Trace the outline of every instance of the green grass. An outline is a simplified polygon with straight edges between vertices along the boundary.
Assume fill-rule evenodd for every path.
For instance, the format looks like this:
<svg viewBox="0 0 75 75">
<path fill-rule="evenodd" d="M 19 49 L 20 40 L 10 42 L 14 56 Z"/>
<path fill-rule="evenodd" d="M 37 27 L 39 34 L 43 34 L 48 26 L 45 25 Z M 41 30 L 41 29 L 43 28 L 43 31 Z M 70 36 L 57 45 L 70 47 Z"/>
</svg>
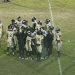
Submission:
<svg viewBox="0 0 75 75">
<path fill-rule="evenodd" d="M 50 18 L 50 12 L 49 14 L 48 4 L 47 0 L 12 0 L 12 2 L 10 3 L 0 3 L 0 18 L 2 21 L 4 25 L 4 35 L 1 43 L 0 52 L 0 75 L 59 75 L 59 70 L 57 60 L 56 53 L 55 49 L 53 52 L 54 52 L 52 57 L 51 57 L 47 60 L 40 62 L 28 60 L 28 61 L 23 60 L 19 60 L 17 57 L 9 56 L 5 55 L 6 45 L 6 35 L 7 25 L 9 25 L 10 21 L 10 19 L 14 18 L 15 20 L 18 16 L 22 16 L 23 19 L 27 19 L 29 22 L 30 25 L 31 23 L 31 18 L 32 16 L 36 16 L 38 19 L 43 21 L 47 18 Z M 59 26 L 60 27 L 62 31 L 63 41 L 63 46 L 61 52 L 65 53 L 61 55 L 61 64 L 63 72 L 63 75 L 75 75 L 75 70 L 74 72 L 75 68 L 75 32 L 74 34 L 75 30 L 75 0 L 50 0 L 52 7 L 54 20 L 55 26 Z M 69 44 L 68 40 L 72 41 Z"/>
</svg>

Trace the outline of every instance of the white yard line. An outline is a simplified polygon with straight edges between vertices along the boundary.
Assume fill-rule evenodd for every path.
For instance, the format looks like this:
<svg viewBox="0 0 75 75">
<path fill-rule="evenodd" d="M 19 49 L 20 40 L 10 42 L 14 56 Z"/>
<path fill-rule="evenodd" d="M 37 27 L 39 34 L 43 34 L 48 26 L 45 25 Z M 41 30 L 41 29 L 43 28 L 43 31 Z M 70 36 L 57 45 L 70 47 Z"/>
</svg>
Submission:
<svg viewBox="0 0 75 75">
<path fill-rule="evenodd" d="M 54 27 L 54 19 L 53 15 L 52 8 L 50 1 L 51 0 L 48 0 L 49 6 L 49 10 L 51 18 L 52 24 Z"/>
<path fill-rule="evenodd" d="M 51 18 L 52 24 L 54 27 L 54 19 L 53 15 L 52 8 L 50 1 L 51 0 L 48 0 L 49 6 L 49 10 Z M 61 64 L 60 57 L 58 57 L 58 63 L 60 75 L 62 75 L 62 71 Z"/>
<path fill-rule="evenodd" d="M 58 57 L 58 61 L 59 69 L 60 75 L 62 75 L 62 71 L 61 64 L 60 57 Z"/>
</svg>

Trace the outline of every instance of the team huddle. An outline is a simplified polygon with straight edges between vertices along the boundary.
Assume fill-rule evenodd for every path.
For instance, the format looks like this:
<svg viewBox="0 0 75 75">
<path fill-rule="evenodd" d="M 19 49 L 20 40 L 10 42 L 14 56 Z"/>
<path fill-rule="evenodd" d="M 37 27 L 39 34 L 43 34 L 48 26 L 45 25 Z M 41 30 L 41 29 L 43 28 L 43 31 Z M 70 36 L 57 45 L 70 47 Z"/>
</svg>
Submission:
<svg viewBox="0 0 75 75">
<path fill-rule="evenodd" d="M 16 55 L 16 52 L 18 48 L 18 52 L 19 58 L 24 59 L 35 59 L 35 57 L 38 61 L 42 59 L 46 59 L 51 55 L 52 55 L 53 46 L 55 45 L 56 47 L 57 53 L 59 57 L 60 55 L 60 51 L 62 43 L 61 34 L 60 28 L 57 27 L 57 28 L 53 25 L 52 24 L 50 20 L 51 19 L 46 19 L 43 26 L 43 23 L 41 21 L 37 21 L 36 17 L 32 17 L 31 21 L 32 23 L 32 25 L 29 25 L 29 22 L 26 20 L 22 20 L 20 16 L 15 20 L 13 19 L 12 18 L 11 23 L 12 24 L 8 25 L 7 36 L 7 48 L 6 53 L 9 54 Z M 2 38 L 3 26 L 2 22 L 0 20 L 0 39 Z"/>
</svg>

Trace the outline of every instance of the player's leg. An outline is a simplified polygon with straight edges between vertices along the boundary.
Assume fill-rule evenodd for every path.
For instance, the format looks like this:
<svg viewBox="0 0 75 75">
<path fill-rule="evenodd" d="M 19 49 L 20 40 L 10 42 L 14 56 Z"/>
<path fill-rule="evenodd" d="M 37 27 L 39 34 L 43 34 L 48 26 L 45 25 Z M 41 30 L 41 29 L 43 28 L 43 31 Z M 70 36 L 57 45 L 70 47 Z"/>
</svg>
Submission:
<svg viewBox="0 0 75 75">
<path fill-rule="evenodd" d="M 58 42 L 60 43 L 57 43 L 57 50 L 58 56 L 60 56 L 60 52 L 62 44 L 62 42 Z"/>
</svg>

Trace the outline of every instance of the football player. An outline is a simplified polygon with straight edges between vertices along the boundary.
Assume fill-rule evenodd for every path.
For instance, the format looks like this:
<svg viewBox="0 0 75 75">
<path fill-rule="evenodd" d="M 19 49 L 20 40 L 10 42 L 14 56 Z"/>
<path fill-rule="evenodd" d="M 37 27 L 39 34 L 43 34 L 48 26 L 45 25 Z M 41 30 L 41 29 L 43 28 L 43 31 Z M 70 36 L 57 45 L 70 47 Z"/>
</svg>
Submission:
<svg viewBox="0 0 75 75">
<path fill-rule="evenodd" d="M 7 54 L 10 54 L 10 51 L 14 56 L 14 47 L 13 34 L 13 29 L 12 28 L 8 28 L 7 35 Z"/>
<path fill-rule="evenodd" d="M 62 44 L 62 36 L 60 28 L 57 28 L 56 31 L 56 40 L 57 50 L 58 56 L 60 56 L 60 52 Z"/>
</svg>

